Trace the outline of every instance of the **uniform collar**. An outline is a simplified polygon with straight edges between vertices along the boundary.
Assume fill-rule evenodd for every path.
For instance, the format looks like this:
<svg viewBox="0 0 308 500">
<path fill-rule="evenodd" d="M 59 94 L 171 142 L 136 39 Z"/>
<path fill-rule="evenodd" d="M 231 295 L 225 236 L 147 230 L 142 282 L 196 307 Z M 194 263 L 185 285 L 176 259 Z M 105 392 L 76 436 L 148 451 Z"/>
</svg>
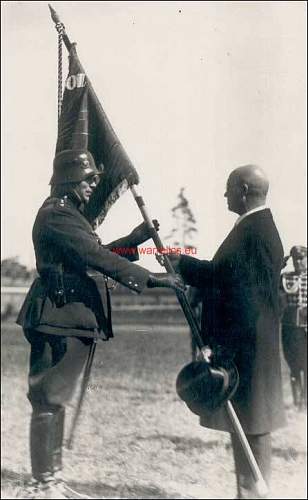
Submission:
<svg viewBox="0 0 308 500">
<path fill-rule="evenodd" d="M 66 195 L 67 199 L 71 201 L 74 206 L 82 213 L 84 212 L 84 207 L 85 209 L 84 203 L 82 203 L 75 193 L 72 192 Z"/>
<path fill-rule="evenodd" d="M 236 226 L 244 219 L 248 216 L 259 211 L 261 211 L 267 208 L 268 208 L 266 204 L 259 206 L 243 214 L 236 220 L 235 225 Z"/>
</svg>

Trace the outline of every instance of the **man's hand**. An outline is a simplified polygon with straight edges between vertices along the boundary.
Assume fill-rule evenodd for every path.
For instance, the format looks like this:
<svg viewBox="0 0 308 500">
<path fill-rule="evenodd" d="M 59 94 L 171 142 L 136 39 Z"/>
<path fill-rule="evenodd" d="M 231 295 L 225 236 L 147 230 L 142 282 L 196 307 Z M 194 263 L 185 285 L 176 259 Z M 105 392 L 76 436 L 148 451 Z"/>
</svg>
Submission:
<svg viewBox="0 0 308 500">
<path fill-rule="evenodd" d="M 207 363 L 211 363 L 212 357 L 213 357 L 213 353 L 212 349 L 208 346 L 204 346 L 203 348 L 202 346 L 201 352 L 198 354 L 197 359 L 199 361 L 205 360 Z"/>
<path fill-rule="evenodd" d="M 150 231 L 145 221 L 132 230 L 129 236 L 131 246 L 137 246 L 143 243 L 148 240 L 151 236 Z M 158 232 L 159 230 L 159 222 L 155 219 L 156 220 L 152 220 L 154 227 Z"/>
<path fill-rule="evenodd" d="M 179 275 L 166 274 L 166 276 L 163 276 L 155 274 L 151 274 L 148 281 L 147 285 L 149 288 L 160 287 L 171 288 L 177 291 L 182 291 L 183 293 L 186 289 L 185 285 L 182 279 Z"/>
</svg>

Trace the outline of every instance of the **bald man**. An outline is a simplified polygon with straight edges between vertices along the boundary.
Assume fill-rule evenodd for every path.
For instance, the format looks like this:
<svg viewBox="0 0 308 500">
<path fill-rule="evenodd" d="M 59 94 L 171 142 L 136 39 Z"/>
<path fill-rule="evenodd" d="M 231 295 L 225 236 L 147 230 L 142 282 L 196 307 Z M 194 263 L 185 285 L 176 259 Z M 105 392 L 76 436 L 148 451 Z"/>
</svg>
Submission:
<svg viewBox="0 0 308 500">
<path fill-rule="evenodd" d="M 205 344 L 209 346 L 210 355 L 219 363 L 219 358 L 232 358 L 236 364 L 240 375 L 240 384 L 232 402 L 265 480 L 269 484 L 271 469 L 271 432 L 284 424 L 279 344 L 279 318 L 278 295 L 280 273 L 283 262 L 283 247 L 270 210 L 265 206 L 269 183 L 264 170 L 254 165 L 245 165 L 234 170 L 229 176 L 225 194 L 229 210 L 239 215 L 234 227 L 220 247 L 211 261 L 201 260 L 186 256 L 169 256 L 186 283 L 202 290 L 203 307 L 202 312 L 202 334 Z M 215 412 L 200 415 L 200 425 L 213 429 L 231 432 L 237 482 L 237 498 L 261 498 L 256 491 L 254 481 L 241 447 L 230 425 L 224 408 Z"/>
</svg>

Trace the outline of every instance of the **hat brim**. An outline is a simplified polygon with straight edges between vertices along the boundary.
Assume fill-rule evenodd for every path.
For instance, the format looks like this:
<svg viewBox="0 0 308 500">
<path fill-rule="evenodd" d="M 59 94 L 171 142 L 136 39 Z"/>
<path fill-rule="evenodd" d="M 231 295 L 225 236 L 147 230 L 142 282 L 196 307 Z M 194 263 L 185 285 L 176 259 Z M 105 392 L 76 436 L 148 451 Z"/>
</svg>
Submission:
<svg viewBox="0 0 308 500">
<path fill-rule="evenodd" d="M 232 398 L 236 391 L 239 383 L 239 374 L 233 362 L 227 364 L 228 366 L 213 367 L 208 363 L 204 361 L 193 361 L 184 367 L 177 376 L 176 385 L 176 390 L 178 395 L 187 405 L 192 412 L 200 416 L 207 411 L 213 412 L 220 408 L 228 399 Z"/>
</svg>

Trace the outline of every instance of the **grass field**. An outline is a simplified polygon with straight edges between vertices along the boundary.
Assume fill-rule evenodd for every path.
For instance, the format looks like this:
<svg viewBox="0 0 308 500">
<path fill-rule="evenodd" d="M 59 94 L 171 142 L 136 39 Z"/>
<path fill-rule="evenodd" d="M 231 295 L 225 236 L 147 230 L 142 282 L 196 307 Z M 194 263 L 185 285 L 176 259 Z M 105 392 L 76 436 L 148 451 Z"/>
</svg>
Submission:
<svg viewBox="0 0 308 500">
<path fill-rule="evenodd" d="M 190 348 L 188 331 L 181 326 L 158 327 L 158 318 L 155 325 L 115 327 L 115 339 L 98 345 L 92 377 L 78 427 L 73 451 L 65 451 L 64 472 L 71 485 L 80 491 L 97 498 L 158 499 L 184 498 L 197 499 L 226 499 L 235 497 L 235 481 L 233 461 L 228 435 L 199 427 L 198 420 L 177 397 L 175 390 L 176 375 L 183 365 L 190 360 Z M 28 446 L 28 432 L 30 413 L 30 406 L 26 399 L 28 348 L 20 329 L 12 324 L 4 324 L 2 330 L 2 498 L 16 498 L 16 494 L 29 477 L 30 469 Z M 284 392 L 288 426 L 273 434 L 273 470 L 271 498 L 290 499 L 307 499 L 306 482 L 306 416 L 293 409 L 287 369 L 284 364 Z M 68 428 L 74 404 L 74 400 L 68 410 L 67 423 Z"/>
</svg>

